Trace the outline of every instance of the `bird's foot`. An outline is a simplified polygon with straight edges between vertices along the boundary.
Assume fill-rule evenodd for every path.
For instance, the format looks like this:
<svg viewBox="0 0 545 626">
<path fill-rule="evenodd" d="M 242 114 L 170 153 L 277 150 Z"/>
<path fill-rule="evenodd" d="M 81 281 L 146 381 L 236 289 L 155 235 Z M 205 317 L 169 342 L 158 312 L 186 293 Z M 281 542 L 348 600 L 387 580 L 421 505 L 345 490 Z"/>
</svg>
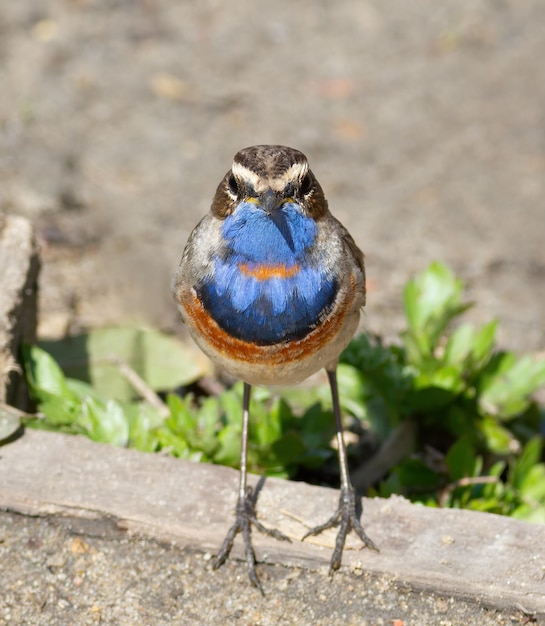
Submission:
<svg viewBox="0 0 545 626">
<path fill-rule="evenodd" d="M 350 530 L 354 530 L 363 543 L 365 547 L 378 551 L 378 547 L 366 534 L 356 513 L 356 501 L 354 489 L 351 485 L 348 489 L 341 489 L 341 493 L 339 501 L 338 509 L 328 521 L 310 530 L 303 536 L 302 540 L 306 539 L 307 537 L 317 535 L 327 529 L 339 526 L 339 530 L 337 536 L 335 546 L 330 563 L 329 572 L 331 576 L 341 565 L 342 554 L 345 543 L 346 537 Z"/>
<path fill-rule="evenodd" d="M 253 525 L 262 533 L 283 541 L 292 542 L 289 538 L 278 530 L 265 527 L 257 518 L 255 512 L 255 495 L 251 487 L 247 487 L 244 498 L 239 498 L 236 508 L 235 517 L 235 523 L 231 526 L 217 555 L 213 565 L 213 569 L 217 569 L 226 561 L 232 548 L 236 535 L 240 532 L 243 538 L 249 577 L 253 585 L 263 594 L 263 590 L 256 571 L 256 560 L 251 540 L 251 526 Z"/>
</svg>

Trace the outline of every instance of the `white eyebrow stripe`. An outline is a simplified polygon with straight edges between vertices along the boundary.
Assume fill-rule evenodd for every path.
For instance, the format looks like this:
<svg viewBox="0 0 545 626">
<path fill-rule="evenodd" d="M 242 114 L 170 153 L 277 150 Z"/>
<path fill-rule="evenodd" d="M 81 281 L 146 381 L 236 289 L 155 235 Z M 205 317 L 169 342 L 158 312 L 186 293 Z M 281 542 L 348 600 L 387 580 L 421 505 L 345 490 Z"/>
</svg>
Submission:
<svg viewBox="0 0 545 626">
<path fill-rule="evenodd" d="M 297 180 L 301 180 L 308 170 L 308 163 L 296 163 L 291 166 L 281 175 L 269 181 L 270 187 L 278 192 L 283 192 L 287 185 L 292 182 Z"/>
<path fill-rule="evenodd" d="M 235 161 L 232 166 L 232 173 L 237 179 L 247 181 L 258 193 L 264 191 L 269 187 L 277 191 L 281 192 L 289 182 L 302 179 L 308 170 L 308 162 L 296 163 L 292 165 L 284 172 L 280 176 L 270 179 L 265 179 L 257 174 L 252 170 Z"/>
<path fill-rule="evenodd" d="M 302 162 L 300 163 L 296 163 L 294 164 L 284 172 L 280 178 L 288 182 L 297 179 L 302 179 L 308 170 L 308 162 Z"/>
<path fill-rule="evenodd" d="M 235 178 L 249 182 L 255 189 L 257 187 L 260 180 L 260 177 L 254 172 L 240 163 L 233 162 L 232 168 L 232 172 Z"/>
</svg>

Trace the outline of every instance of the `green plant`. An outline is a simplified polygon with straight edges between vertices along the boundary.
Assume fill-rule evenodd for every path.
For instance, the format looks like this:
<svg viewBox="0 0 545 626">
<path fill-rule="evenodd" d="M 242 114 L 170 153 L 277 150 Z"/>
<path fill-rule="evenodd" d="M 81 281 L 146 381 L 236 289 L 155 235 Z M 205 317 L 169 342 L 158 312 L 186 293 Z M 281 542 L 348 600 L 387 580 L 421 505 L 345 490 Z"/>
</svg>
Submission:
<svg viewBox="0 0 545 626">
<path fill-rule="evenodd" d="M 342 355 L 338 377 L 344 412 L 374 455 L 366 463 L 356 446 L 350 446 L 356 488 L 383 496 L 399 493 L 428 505 L 458 507 L 494 512 L 545 523 L 545 468 L 541 435 L 545 414 L 531 397 L 545 382 L 545 360 L 532 356 L 521 357 L 495 348 L 496 321 L 478 328 L 456 322 L 469 305 L 462 301 L 463 285 L 446 266 L 435 263 L 405 286 L 404 301 L 407 324 L 398 344 L 384 345 L 380 338 L 366 333 L 356 338 Z M 148 451 L 166 451 L 182 458 L 238 466 L 242 391 L 240 383 L 214 397 L 167 393 L 173 386 L 190 383 L 206 372 L 175 340 L 154 332 L 131 329 L 106 329 L 59 344 L 46 345 L 64 367 L 39 346 L 27 346 L 23 354 L 27 381 L 40 413 L 25 420 L 30 426 L 86 435 L 96 440 Z M 312 388 L 296 388 L 274 395 L 266 389 L 254 389 L 251 408 L 249 464 L 253 470 L 284 477 L 301 476 L 324 482 L 337 479 L 330 471 L 334 427 L 328 388 L 324 385 Z M 166 354 L 171 363 L 167 368 L 158 367 Z M 156 395 L 157 391 L 167 392 L 165 403 Z M 172 362 L 188 364 L 182 372 Z"/>
<path fill-rule="evenodd" d="M 376 492 L 384 496 L 396 492 L 426 504 L 477 509 L 545 522 L 545 485 L 540 432 L 545 416 L 531 396 L 545 381 L 545 360 L 530 356 L 516 357 L 514 353 L 495 350 L 496 321 L 476 329 L 466 323 L 449 330 L 456 320 L 470 305 L 461 301 L 462 283 L 443 265 L 434 262 L 426 271 L 407 284 L 403 297 L 408 329 L 401 335 L 401 346 L 383 346 L 379 339 L 363 335 L 353 341 L 342 357 L 343 366 L 350 368 L 350 376 L 359 379 L 359 401 L 366 412 L 365 418 L 386 439 L 410 422 L 416 435 L 409 440 L 401 461 L 394 459 L 388 476 L 377 485 Z"/>
<path fill-rule="evenodd" d="M 53 357 L 39 346 L 25 346 L 23 353 L 27 380 L 32 396 L 38 405 L 39 415 L 27 417 L 26 423 L 30 427 L 84 435 L 96 441 L 147 451 L 165 451 L 184 459 L 207 461 L 236 467 L 240 456 L 240 444 L 242 385 L 238 384 L 215 397 L 207 397 L 198 402 L 191 393 L 183 397 L 169 392 L 165 405 L 134 371 L 128 379 L 137 380 L 137 388 L 147 387 L 146 396 L 154 395 L 155 400 L 153 404 L 148 400 L 120 400 L 108 398 L 88 383 L 67 377 Z M 297 418 L 284 398 L 272 396 L 267 389 L 255 389 L 251 404 L 251 434 L 249 444 L 249 468 L 275 476 L 291 477 L 299 466 L 314 468 L 334 453 L 329 449 L 329 442 L 333 435 L 333 415 L 315 404 L 308 407 Z"/>
</svg>

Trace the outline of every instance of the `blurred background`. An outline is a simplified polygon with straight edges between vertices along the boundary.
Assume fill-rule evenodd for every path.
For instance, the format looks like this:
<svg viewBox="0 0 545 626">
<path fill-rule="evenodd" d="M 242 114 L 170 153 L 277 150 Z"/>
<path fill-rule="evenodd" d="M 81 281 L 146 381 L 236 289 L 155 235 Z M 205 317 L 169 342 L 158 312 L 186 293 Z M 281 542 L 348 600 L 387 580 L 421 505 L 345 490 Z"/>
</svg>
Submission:
<svg viewBox="0 0 545 626">
<path fill-rule="evenodd" d="M 347 226 L 367 257 L 369 294 L 364 326 L 391 338 L 402 326 L 402 288 L 407 279 L 435 259 L 446 262 L 468 285 L 468 297 L 477 303 L 468 317 L 479 322 L 500 318 L 499 343 L 508 348 L 536 351 L 545 347 L 545 72 L 545 3 L 541 0 L 411 0 L 384 3 L 379 0 L 219 1 L 125 0 L 0 0 L 0 211 L 25 215 L 35 222 L 43 252 L 40 331 L 42 337 L 114 323 L 136 322 L 182 333 L 168 285 L 191 229 L 208 209 L 216 187 L 239 148 L 258 143 L 285 143 L 305 152 L 326 193 L 333 213 Z"/>
</svg>

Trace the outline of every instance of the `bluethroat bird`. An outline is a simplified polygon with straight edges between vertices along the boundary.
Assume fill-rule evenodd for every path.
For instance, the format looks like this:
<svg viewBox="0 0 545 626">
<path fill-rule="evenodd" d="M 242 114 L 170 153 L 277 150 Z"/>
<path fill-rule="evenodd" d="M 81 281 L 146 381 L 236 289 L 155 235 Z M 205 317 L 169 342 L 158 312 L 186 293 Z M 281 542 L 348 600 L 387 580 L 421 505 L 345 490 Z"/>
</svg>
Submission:
<svg viewBox="0 0 545 626">
<path fill-rule="evenodd" d="M 321 187 L 311 170 L 304 154 L 292 148 L 278 145 L 258 145 L 241 150 L 217 188 L 210 211 L 192 232 L 173 280 L 173 292 L 183 320 L 198 345 L 213 361 L 243 382 L 242 434 L 239 485 L 235 519 L 215 560 L 214 568 L 221 566 L 228 557 L 236 535 L 242 533 L 251 582 L 262 591 L 255 567 L 256 560 L 251 541 L 251 527 L 278 539 L 290 541 L 281 531 L 266 528 L 255 516 L 255 493 L 247 484 L 247 451 L 250 393 L 252 385 L 281 385 L 298 383 L 322 368 L 326 370 L 331 388 L 340 468 L 341 492 L 337 510 L 329 520 L 307 532 L 302 539 L 333 527 L 339 527 L 329 573 L 339 569 L 346 536 L 352 528 L 367 547 L 378 549 L 365 532 L 357 516 L 355 493 L 350 481 L 342 425 L 336 374 L 338 357 L 354 335 L 365 300 L 364 257 L 347 230 L 331 215 Z"/>
</svg>

